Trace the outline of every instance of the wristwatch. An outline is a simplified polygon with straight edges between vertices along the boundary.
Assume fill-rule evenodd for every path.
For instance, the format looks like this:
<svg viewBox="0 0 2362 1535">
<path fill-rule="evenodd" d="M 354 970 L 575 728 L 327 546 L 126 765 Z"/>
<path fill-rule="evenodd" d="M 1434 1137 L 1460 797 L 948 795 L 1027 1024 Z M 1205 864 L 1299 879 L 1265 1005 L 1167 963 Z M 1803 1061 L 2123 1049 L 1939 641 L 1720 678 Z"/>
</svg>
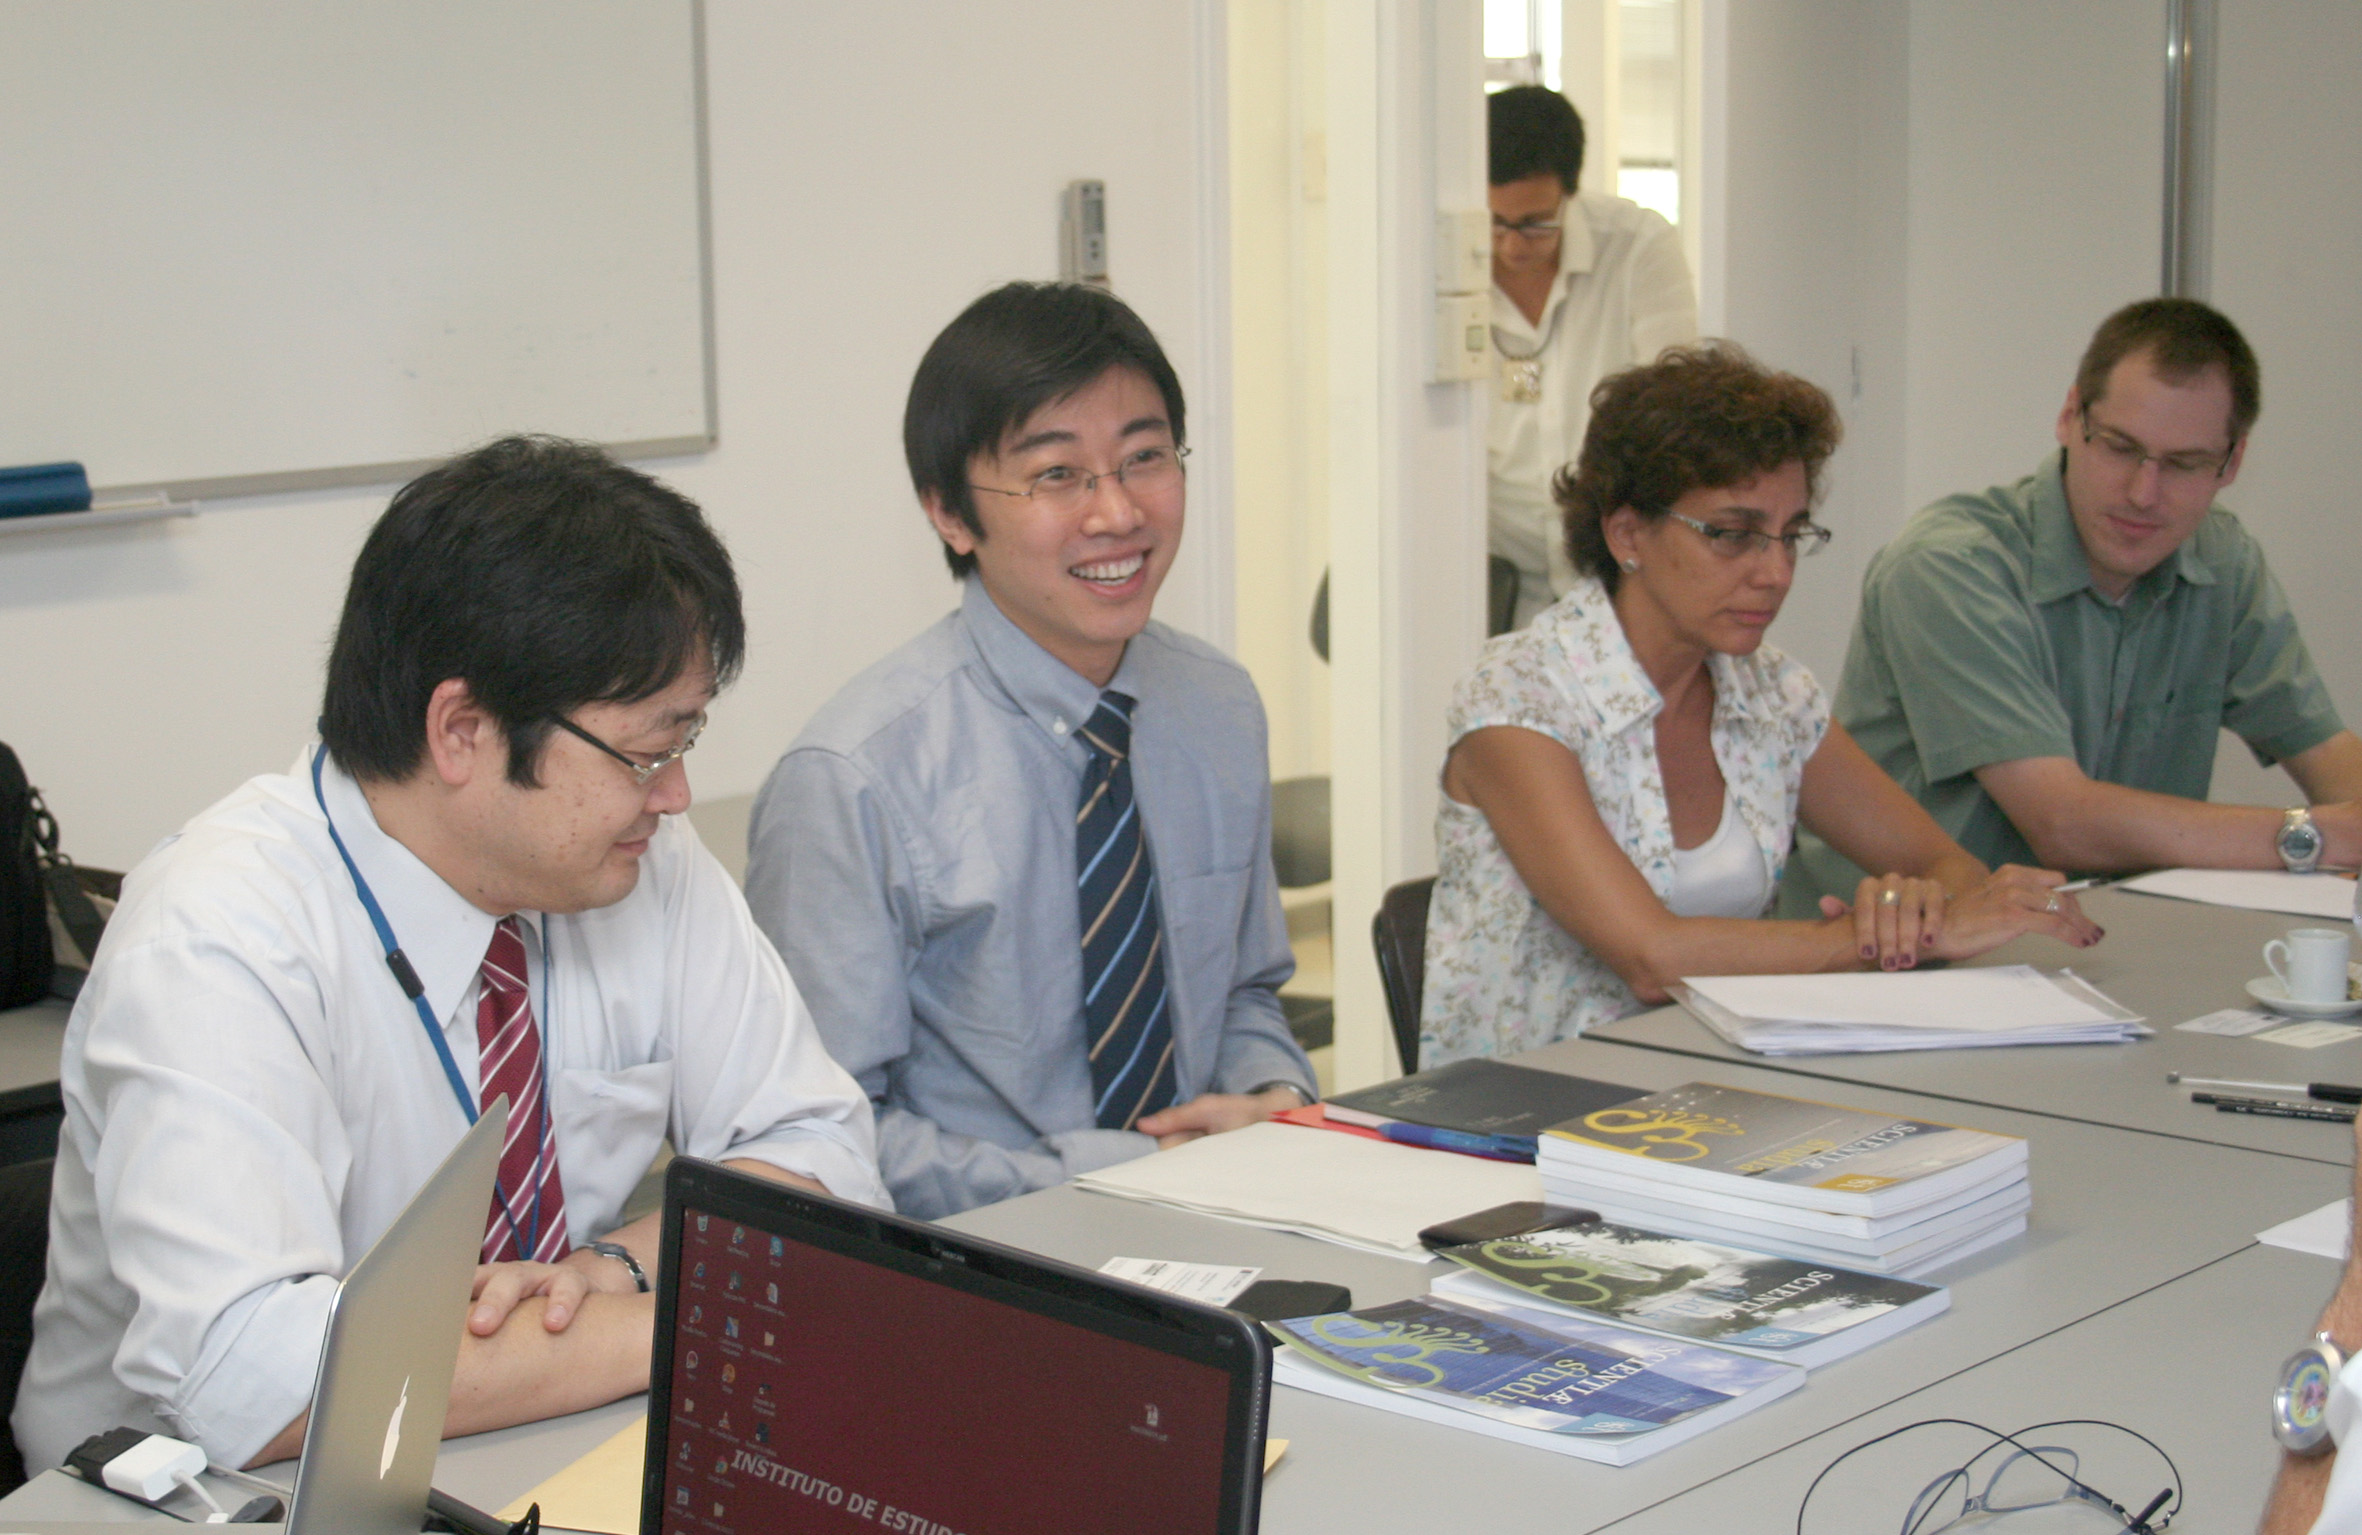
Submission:
<svg viewBox="0 0 2362 1535">
<path fill-rule="evenodd" d="M 584 1244 L 585 1248 L 592 1253 L 618 1261 L 625 1265 L 635 1282 L 639 1293 L 648 1293 L 651 1287 L 649 1280 L 642 1266 L 627 1248 L 618 1243 L 602 1240 Z"/>
<path fill-rule="evenodd" d="M 2312 873 L 2321 862 L 2325 840 L 2319 828 L 2314 825 L 2308 809 L 2296 808 L 2287 811 L 2275 842 L 2278 853 L 2289 873 Z"/>
<path fill-rule="evenodd" d="M 2280 1444 L 2293 1453 L 2307 1456 L 2324 1452 L 2333 1445 L 2329 1409 L 2332 1391 L 2348 1357 L 2325 1331 L 2304 1345 L 2283 1364 L 2272 1395 L 2273 1433 Z"/>
</svg>

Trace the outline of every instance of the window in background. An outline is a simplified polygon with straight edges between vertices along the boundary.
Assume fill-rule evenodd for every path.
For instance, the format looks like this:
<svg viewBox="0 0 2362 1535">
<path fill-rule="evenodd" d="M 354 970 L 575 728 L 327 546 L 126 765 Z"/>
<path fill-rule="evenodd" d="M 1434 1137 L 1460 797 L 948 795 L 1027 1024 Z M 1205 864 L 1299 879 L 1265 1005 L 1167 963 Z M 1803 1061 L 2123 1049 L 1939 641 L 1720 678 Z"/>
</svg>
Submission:
<svg viewBox="0 0 2362 1535">
<path fill-rule="evenodd" d="M 1656 211 L 1677 227 L 1682 222 L 1680 153 L 1684 108 L 1682 87 L 1684 71 L 1681 0 L 1619 0 L 1620 130 L 1616 187 L 1618 195 Z"/>
<path fill-rule="evenodd" d="M 1487 92 L 1513 85 L 1541 83 L 1556 89 L 1562 88 L 1560 64 L 1561 0 L 1484 0 L 1483 19 Z"/>
</svg>

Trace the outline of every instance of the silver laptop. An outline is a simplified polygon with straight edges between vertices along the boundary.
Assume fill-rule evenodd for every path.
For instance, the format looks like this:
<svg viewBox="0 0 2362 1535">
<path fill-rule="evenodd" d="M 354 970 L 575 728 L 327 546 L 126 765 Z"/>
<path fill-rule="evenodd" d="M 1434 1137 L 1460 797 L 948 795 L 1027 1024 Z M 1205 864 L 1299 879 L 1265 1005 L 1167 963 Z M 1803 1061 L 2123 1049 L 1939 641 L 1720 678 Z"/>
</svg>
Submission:
<svg viewBox="0 0 2362 1535">
<path fill-rule="evenodd" d="M 496 1098 L 401 1213 L 344 1279 L 333 1301 L 287 1523 L 221 1526 L 254 1535 L 418 1535 L 425 1517 L 455 1366 L 508 1117 L 508 1099 Z M 108 1524 L 0 1515 L 0 1533 L 14 1535 L 98 1535 L 146 1517 L 112 1495 L 68 1481 L 73 1504 Z M 38 1479 L 8 1500 L 19 1507 L 40 1499 Z M 217 1495 L 235 1488 L 214 1477 Z"/>
<path fill-rule="evenodd" d="M 425 1517 L 456 1362 L 508 1120 L 508 1099 L 498 1097 L 343 1281 L 332 1307 L 287 1523 L 288 1535 L 416 1535 Z"/>
</svg>

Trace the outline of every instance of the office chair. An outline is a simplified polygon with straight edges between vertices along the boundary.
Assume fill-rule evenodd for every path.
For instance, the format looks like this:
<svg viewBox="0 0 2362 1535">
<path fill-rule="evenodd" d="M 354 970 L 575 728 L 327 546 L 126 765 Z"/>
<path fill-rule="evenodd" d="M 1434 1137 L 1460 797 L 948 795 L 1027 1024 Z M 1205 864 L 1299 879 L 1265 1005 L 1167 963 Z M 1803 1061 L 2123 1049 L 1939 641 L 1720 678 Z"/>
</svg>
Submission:
<svg viewBox="0 0 2362 1535">
<path fill-rule="evenodd" d="M 44 1279 L 48 1226 L 48 1209 L 54 1157 L 0 1167 L 0 1495 L 14 1489 L 25 1481 L 25 1467 L 7 1424 L 32 1340 L 32 1311 Z"/>
<path fill-rule="evenodd" d="M 1388 890 L 1373 921 L 1372 937 L 1403 1073 L 1419 1070 L 1420 1017 L 1424 970 L 1424 944 L 1434 876 L 1399 883 Z"/>
</svg>

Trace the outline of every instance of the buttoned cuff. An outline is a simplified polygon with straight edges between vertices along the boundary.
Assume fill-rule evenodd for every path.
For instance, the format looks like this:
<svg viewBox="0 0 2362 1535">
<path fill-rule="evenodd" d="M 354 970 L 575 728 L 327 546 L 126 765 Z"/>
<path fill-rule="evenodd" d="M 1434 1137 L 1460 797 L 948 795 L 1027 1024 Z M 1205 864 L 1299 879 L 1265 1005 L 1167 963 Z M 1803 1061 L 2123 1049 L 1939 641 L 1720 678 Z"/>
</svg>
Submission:
<svg viewBox="0 0 2362 1535">
<path fill-rule="evenodd" d="M 2327 1406 L 2327 1419 L 2333 1441 L 2342 1451 L 2350 1447 L 2358 1454 L 2362 1454 L 2362 1441 L 2356 1440 L 2358 1425 L 2362 1425 L 2362 1353 L 2346 1361 L 2334 1384 Z"/>
<path fill-rule="evenodd" d="M 297 1280 L 281 1280 L 248 1294 L 224 1311 L 207 1330 L 198 1359 L 176 1392 L 155 1402 L 158 1415 L 178 1436 L 199 1445 L 214 1462 L 242 1467 L 309 1408 L 338 1282 L 329 1276 L 316 1275 Z M 99 1424 L 86 1430 L 95 1433 L 110 1425 Z"/>
<path fill-rule="evenodd" d="M 821 1125 L 802 1133 L 733 1147 L 722 1153 L 721 1160 L 752 1160 L 820 1183 L 833 1197 L 890 1212 L 894 1210 L 894 1203 L 883 1183 L 875 1161 L 858 1150 L 832 1139 Z"/>
<path fill-rule="evenodd" d="M 1057 1155 L 1067 1178 L 1137 1159 L 1160 1149 L 1156 1138 L 1137 1131 L 1100 1129 L 1094 1127 L 1053 1134 L 1043 1138 L 1042 1145 Z"/>
</svg>

